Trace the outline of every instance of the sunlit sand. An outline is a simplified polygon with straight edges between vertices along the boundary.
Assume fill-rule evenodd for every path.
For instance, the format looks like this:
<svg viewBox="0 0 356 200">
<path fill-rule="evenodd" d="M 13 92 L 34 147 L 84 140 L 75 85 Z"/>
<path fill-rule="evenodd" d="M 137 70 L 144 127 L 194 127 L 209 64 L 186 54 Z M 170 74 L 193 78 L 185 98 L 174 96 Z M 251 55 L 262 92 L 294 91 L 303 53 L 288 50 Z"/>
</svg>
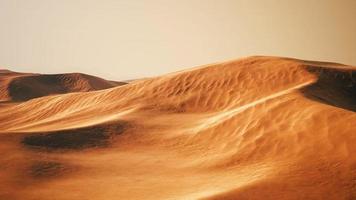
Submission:
<svg viewBox="0 0 356 200">
<path fill-rule="evenodd" d="M 129 83 L 108 81 L 97 77 L 81 74 L 46 75 L 18 73 L 5 70 L 0 70 L 0 152 L 0 199 L 39 200 L 52 199 L 65 200 L 88 199 L 102 200 L 115 199 L 223 199 L 356 199 L 356 125 L 356 67 L 332 63 L 307 61 L 286 58 L 255 56 L 186 70 L 156 77 L 134 81 Z"/>
</svg>

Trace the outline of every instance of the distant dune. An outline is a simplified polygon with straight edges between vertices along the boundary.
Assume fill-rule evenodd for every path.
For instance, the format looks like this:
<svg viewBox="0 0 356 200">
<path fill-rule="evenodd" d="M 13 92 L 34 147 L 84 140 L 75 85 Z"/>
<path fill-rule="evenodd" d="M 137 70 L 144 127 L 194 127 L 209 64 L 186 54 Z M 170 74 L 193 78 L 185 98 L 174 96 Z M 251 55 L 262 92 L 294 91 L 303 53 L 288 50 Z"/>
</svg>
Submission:
<svg viewBox="0 0 356 200">
<path fill-rule="evenodd" d="M 85 92 L 89 91 L 105 89 L 120 85 L 127 84 L 123 82 L 108 81 L 101 78 L 84 74 L 79 73 L 57 74 L 49 74 L 51 75 L 42 74 L 20 73 L 7 70 L 0 70 L 0 101 L 23 101 L 39 97 L 57 94 L 63 94 L 73 92 Z"/>
<path fill-rule="evenodd" d="M 100 200 L 117 199 L 207 199 L 211 200 L 260 199 L 274 200 L 283 199 L 345 199 L 356 199 L 356 136 L 356 67 L 332 63 L 299 60 L 287 58 L 255 56 L 237 60 L 204 66 L 156 77 L 134 81 L 125 85 L 82 74 L 51 75 L 21 74 L 5 71 L 0 72 L 0 98 L 11 103 L 0 106 L 0 151 L 4 153 L 0 158 L 0 199 L 29 199 L 33 200 L 56 199 L 60 200 L 77 199 L 96 199 Z"/>
</svg>

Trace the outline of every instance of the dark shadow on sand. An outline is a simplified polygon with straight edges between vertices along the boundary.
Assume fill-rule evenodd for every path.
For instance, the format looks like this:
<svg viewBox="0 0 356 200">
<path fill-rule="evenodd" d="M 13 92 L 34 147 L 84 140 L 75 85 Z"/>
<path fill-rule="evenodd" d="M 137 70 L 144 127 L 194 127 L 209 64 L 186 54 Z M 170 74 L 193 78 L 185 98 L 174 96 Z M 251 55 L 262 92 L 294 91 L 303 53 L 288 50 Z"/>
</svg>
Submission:
<svg viewBox="0 0 356 200">
<path fill-rule="evenodd" d="M 34 162 L 30 167 L 30 171 L 29 169 L 30 175 L 31 177 L 37 179 L 42 179 L 53 178 L 69 173 L 69 172 L 74 170 L 74 169 L 68 166 L 63 164 L 64 163 L 49 161 L 36 161 L 38 162 Z"/>
<path fill-rule="evenodd" d="M 23 137 L 22 142 L 26 147 L 47 149 L 48 150 L 77 150 L 96 147 L 107 147 L 110 143 L 110 139 L 116 135 L 120 134 L 124 131 L 125 125 L 124 123 L 118 123 L 120 124 L 91 127 L 88 127 L 76 129 L 65 130 L 50 132 L 40 133 L 36 133 Z"/>
<path fill-rule="evenodd" d="M 321 67 L 315 66 L 306 67 L 308 71 L 318 76 L 318 81 L 311 85 L 306 87 L 301 90 L 304 95 L 310 99 L 323 103 L 341 108 L 352 111 L 356 112 L 356 69 L 353 70 L 351 69 Z"/>
</svg>

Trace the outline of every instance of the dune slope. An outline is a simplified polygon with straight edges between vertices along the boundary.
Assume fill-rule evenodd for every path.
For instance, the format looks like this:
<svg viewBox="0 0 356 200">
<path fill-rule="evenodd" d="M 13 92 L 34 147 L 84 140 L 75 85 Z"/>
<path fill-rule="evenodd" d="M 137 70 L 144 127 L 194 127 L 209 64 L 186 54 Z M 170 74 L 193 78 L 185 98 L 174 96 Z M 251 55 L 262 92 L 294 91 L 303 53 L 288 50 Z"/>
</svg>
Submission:
<svg viewBox="0 0 356 200">
<path fill-rule="evenodd" d="M 356 68 L 339 64 L 299 60 L 295 59 L 257 56 L 199 67 L 162 76 L 136 81 L 129 84 L 104 90 L 47 96 L 0 107 L 0 150 L 7 153 L 0 158 L 0 199 L 104 199 L 356 199 L 356 161 L 354 157 L 356 137 Z"/>
</svg>

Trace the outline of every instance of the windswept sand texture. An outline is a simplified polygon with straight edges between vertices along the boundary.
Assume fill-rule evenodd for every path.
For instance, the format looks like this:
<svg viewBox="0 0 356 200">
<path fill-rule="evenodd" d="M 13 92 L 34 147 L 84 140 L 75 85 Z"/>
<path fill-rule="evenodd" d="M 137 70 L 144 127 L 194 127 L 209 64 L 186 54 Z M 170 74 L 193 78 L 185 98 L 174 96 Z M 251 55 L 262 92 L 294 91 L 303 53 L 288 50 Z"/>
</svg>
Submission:
<svg viewBox="0 0 356 200">
<path fill-rule="evenodd" d="M 278 199 L 356 199 L 356 68 L 337 64 L 271 57 L 251 57 L 243 59 L 199 67 L 158 77 L 135 81 L 122 86 L 98 91 L 72 93 L 40 97 L 22 102 L 15 102 L 0 106 L 0 195 L 0 199 L 42 200 L 49 199 L 90 199 L 101 200 L 116 199 L 203 199 L 207 200 L 218 199 Z M 40 80 L 26 74 L 23 81 L 32 85 L 30 95 L 49 88 L 37 86 Z M 1 80 L 2 88 L 7 78 L 15 75 L 3 74 Z M 91 86 L 95 88 L 103 82 L 98 81 Z"/>
</svg>

